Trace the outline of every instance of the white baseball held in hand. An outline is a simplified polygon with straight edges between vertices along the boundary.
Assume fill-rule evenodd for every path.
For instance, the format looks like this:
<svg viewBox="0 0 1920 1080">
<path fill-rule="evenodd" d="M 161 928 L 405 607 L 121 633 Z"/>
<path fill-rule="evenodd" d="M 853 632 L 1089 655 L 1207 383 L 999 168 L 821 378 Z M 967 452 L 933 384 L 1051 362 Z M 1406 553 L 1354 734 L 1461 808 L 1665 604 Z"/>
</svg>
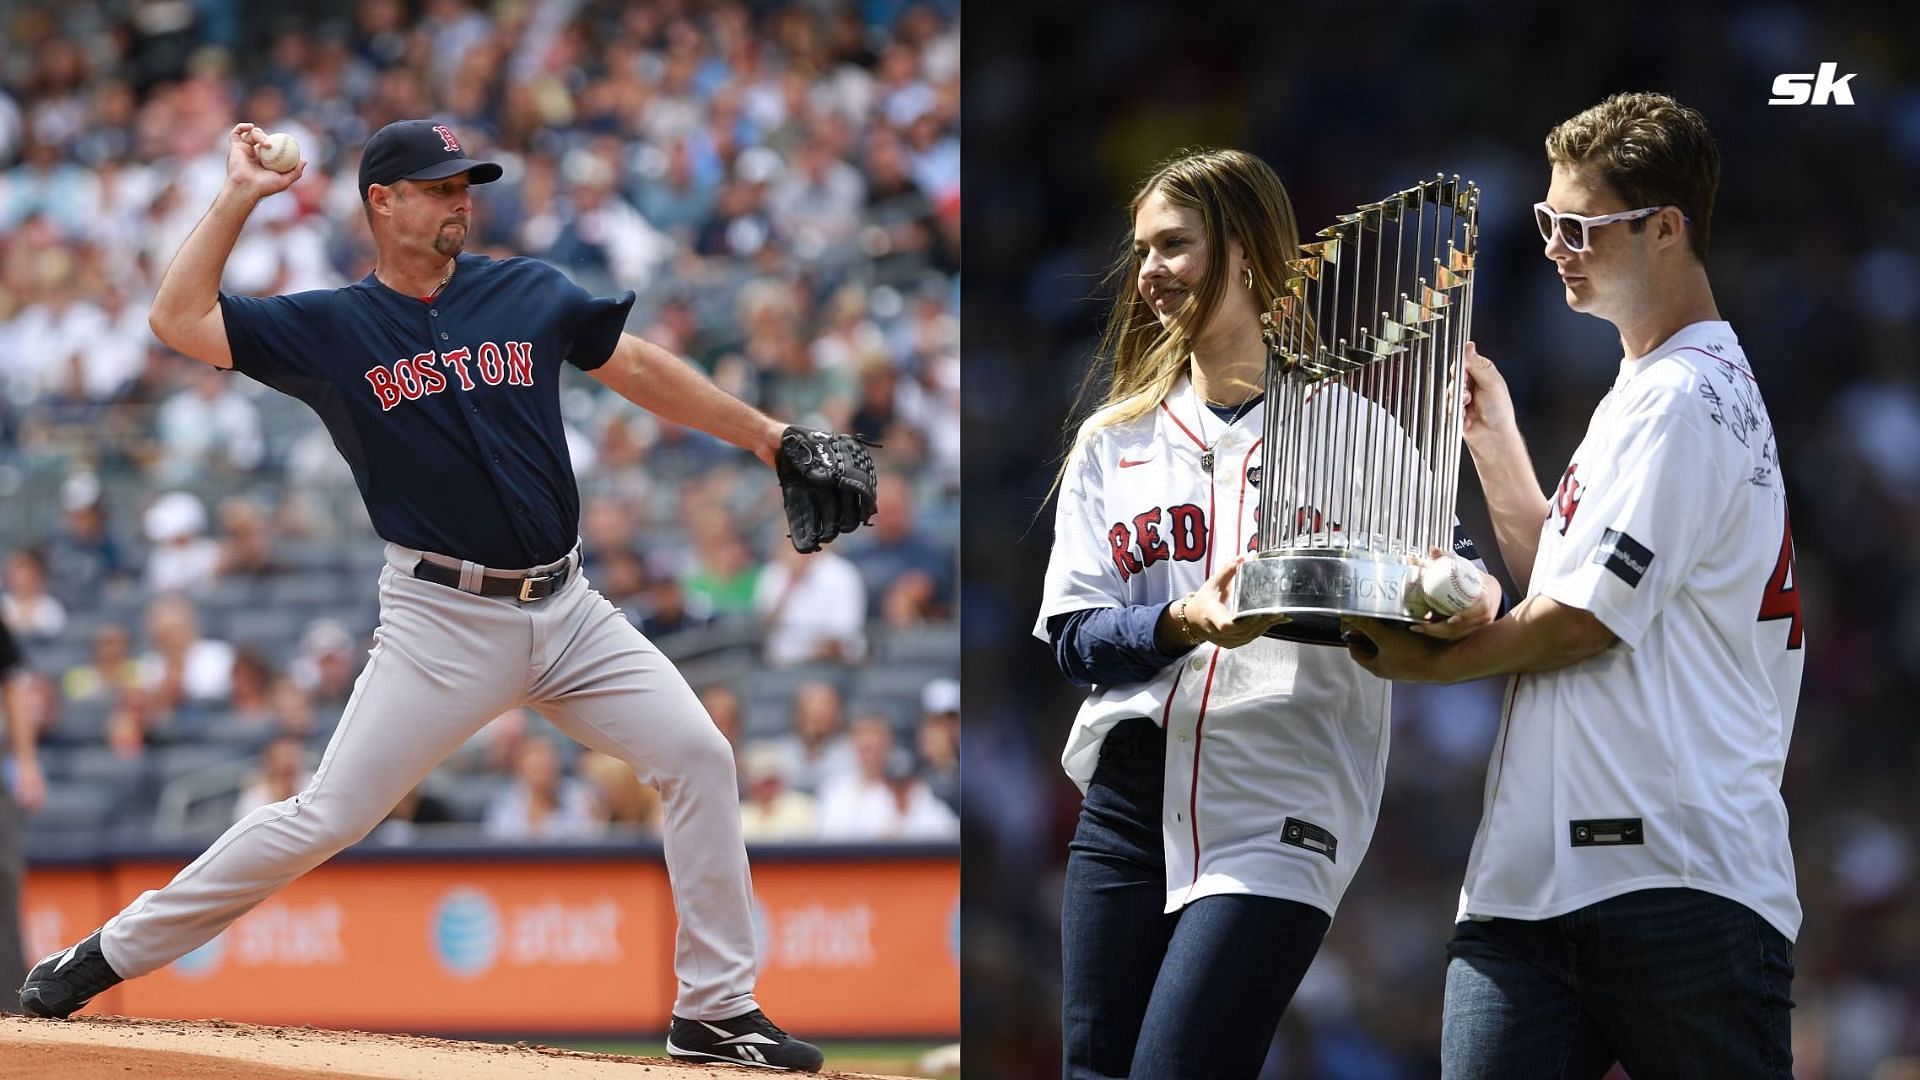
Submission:
<svg viewBox="0 0 1920 1080">
<path fill-rule="evenodd" d="M 1452 554 L 1428 562 L 1421 572 L 1420 587 L 1429 607 L 1437 616 L 1448 617 L 1466 610 L 1478 601 L 1482 594 L 1484 585 L 1481 573 L 1469 562 Z"/>
<path fill-rule="evenodd" d="M 276 172 L 284 173 L 292 171 L 300 162 L 300 148 L 296 139 L 288 133 L 277 132 L 266 136 L 264 142 L 257 147 L 257 156 L 262 165 Z"/>
</svg>

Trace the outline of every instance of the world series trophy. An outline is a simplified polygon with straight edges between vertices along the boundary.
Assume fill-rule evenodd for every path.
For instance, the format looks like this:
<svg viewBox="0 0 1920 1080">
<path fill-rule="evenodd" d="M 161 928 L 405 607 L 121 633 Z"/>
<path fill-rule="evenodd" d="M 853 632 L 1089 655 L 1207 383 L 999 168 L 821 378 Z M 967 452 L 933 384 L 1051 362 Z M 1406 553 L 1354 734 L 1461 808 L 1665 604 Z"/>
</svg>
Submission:
<svg viewBox="0 0 1920 1080">
<path fill-rule="evenodd" d="M 1465 352 L 1470 330 L 1479 189 L 1457 177 L 1437 176 L 1344 215 L 1302 247 L 1281 295 L 1262 318 L 1268 351 L 1264 440 L 1258 484 L 1257 550 L 1234 577 L 1232 598 L 1236 615 L 1283 613 L 1291 618 L 1269 632 L 1274 636 L 1316 644 L 1341 644 L 1340 618 L 1362 616 L 1411 623 L 1425 618 L 1415 557 L 1451 547 L 1460 462 Z"/>
</svg>

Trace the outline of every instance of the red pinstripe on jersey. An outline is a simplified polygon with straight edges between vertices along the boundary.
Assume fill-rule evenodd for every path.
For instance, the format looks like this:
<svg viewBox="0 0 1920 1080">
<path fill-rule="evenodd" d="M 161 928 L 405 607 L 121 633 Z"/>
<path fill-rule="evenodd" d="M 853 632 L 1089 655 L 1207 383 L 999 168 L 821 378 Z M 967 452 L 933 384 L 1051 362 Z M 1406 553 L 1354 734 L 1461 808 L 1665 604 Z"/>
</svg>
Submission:
<svg viewBox="0 0 1920 1080">
<path fill-rule="evenodd" d="M 1197 799 L 1200 762 L 1204 736 L 1204 728 L 1211 687 L 1221 653 L 1217 646 L 1210 662 L 1196 721 L 1194 754 L 1190 792 L 1189 818 L 1194 848 L 1194 871 L 1190 889 L 1196 885 L 1201 861 L 1201 843 L 1198 831 Z M 1254 454 L 1258 452 L 1265 440 L 1257 438 L 1244 456 L 1241 467 L 1234 551 L 1237 555 L 1244 543 L 1244 509 L 1247 484 L 1247 471 Z M 1210 579 L 1213 538 L 1219 532 L 1217 520 L 1213 518 L 1213 486 L 1210 482 L 1209 520 L 1214 520 L 1214 527 L 1209 533 L 1207 566 Z"/>
</svg>

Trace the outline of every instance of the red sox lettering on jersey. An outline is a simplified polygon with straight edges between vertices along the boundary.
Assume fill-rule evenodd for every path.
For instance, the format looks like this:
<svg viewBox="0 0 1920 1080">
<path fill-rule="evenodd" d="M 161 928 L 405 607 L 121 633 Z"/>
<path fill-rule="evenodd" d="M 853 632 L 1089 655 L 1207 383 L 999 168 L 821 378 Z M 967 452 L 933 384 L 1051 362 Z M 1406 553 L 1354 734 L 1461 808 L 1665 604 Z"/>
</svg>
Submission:
<svg viewBox="0 0 1920 1080">
<path fill-rule="evenodd" d="M 533 363 L 532 342 L 509 342 L 503 344 L 484 342 L 475 350 L 464 346 L 444 353 L 426 352 L 399 360 L 390 366 L 376 365 L 365 372 L 365 379 L 370 385 L 384 413 L 405 401 L 411 401 L 446 390 L 450 383 L 436 365 L 455 376 L 462 390 L 471 391 L 477 386 L 475 376 L 487 385 L 533 386 Z"/>
<path fill-rule="evenodd" d="M 1205 513 L 1201 507 L 1191 502 L 1166 507 L 1155 507 L 1112 524 L 1106 532 L 1114 567 L 1123 583 L 1160 561 L 1171 559 L 1189 562 L 1202 562 L 1208 548 L 1209 528 Z M 1317 509 L 1301 505 L 1294 513 L 1297 532 L 1317 532 L 1324 527 L 1325 515 Z M 1250 554 L 1259 550 L 1259 514 L 1256 506 L 1252 511 L 1244 550 Z M 1257 488 L 1259 466 L 1248 469 L 1248 486 Z M 1332 527 L 1337 533 L 1342 528 L 1337 522 Z"/>
</svg>

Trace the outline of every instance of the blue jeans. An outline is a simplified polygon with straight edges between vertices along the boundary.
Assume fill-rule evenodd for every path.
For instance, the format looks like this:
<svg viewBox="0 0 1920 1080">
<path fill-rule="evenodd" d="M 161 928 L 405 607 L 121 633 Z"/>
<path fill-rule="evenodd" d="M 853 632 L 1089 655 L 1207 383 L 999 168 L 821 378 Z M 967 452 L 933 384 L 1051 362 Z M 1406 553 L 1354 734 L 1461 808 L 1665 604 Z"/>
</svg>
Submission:
<svg viewBox="0 0 1920 1080">
<path fill-rule="evenodd" d="M 1260 1070 L 1280 1018 L 1329 928 L 1330 916 L 1314 907 L 1289 900 L 1246 895 L 1208 896 L 1168 915 L 1161 821 L 1165 733 L 1146 719 L 1128 719 L 1109 734 L 1082 809 L 1068 859 L 1062 927 L 1064 1075 L 1071 1080 L 1251 1078 Z"/>
<path fill-rule="evenodd" d="M 1554 918 L 1536 921 L 1505 919 L 1460 922 L 1450 943 L 1442 1042 L 1443 1076 L 1449 1080 L 1600 1078 L 1617 1060 L 1635 1080 L 1719 1078 L 1792 1078 L 1790 1034 L 1792 943 L 1750 908 L 1726 898 L 1692 889 L 1666 888 L 1626 893 Z"/>
</svg>

